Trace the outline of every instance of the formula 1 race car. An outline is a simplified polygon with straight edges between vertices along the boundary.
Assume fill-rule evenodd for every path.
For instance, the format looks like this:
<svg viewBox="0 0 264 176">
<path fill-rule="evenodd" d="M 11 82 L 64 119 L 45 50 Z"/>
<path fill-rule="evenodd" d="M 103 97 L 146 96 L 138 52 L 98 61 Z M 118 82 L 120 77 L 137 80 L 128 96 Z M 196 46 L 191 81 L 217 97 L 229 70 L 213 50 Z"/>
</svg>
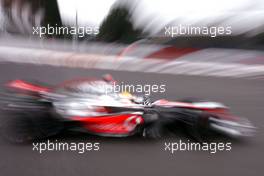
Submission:
<svg viewBox="0 0 264 176">
<path fill-rule="evenodd" d="M 67 81 L 61 84 L 54 86 L 48 86 L 38 83 L 34 83 L 21 80 L 14 80 L 6 84 L 0 100 L 1 106 L 1 132 L 4 137 L 13 142 L 23 142 L 50 137 L 55 135 L 65 130 L 77 130 L 84 131 L 88 133 L 101 136 L 122 137 L 134 135 L 140 135 L 146 137 L 155 138 L 163 136 L 166 132 L 183 126 L 195 139 L 200 140 L 207 134 L 219 133 L 225 135 L 233 137 L 249 136 L 253 134 L 255 129 L 248 120 L 236 117 L 230 114 L 227 107 L 220 103 L 197 100 L 193 99 L 177 101 L 170 101 L 162 99 L 152 102 L 145 96 L 135 96 L 128 92 L 108 92 L 114 81 L 109 74 L 103 78 L 97 79 L 82 79 Z"/>
</svg>

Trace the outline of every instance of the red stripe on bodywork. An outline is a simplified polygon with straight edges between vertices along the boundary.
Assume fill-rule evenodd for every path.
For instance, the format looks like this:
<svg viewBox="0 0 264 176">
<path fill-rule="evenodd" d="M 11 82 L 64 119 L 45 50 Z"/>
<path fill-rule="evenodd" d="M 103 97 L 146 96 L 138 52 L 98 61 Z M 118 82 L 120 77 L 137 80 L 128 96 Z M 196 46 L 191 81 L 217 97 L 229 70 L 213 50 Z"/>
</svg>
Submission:
<svg viewBox="0 0 264 176">
<path fill-rule="evenodd" d="M 133 132 L 137 125 L 142 124 L 144 119 L 140 116 L 142 115 L 132 114 L 120 114 L 122 115 L 106 116 L 86 117 L 75 117 L 72 119 L 81 122 L 86 129 L 90 131 L 95 133 L 112 134 L 128 134 L 132 132 Z"/>
<path fill-rule="evenodd" d="M 35 92 L 46 92 L 50 90 L 47 88 L 34 85 L 21 80 L 16 80 L 14 81 L 13 81 L 9 83 L 8 84 L 9 87 L 15 88 L 19 89 L 24 90 Z"/>
</svg>

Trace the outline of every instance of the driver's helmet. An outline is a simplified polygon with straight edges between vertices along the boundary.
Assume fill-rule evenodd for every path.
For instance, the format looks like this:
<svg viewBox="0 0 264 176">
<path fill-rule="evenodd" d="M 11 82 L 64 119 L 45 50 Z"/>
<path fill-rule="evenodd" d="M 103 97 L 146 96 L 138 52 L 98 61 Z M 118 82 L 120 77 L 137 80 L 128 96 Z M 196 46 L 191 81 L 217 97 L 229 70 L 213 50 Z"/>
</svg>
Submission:
<svg viewBox="0 0 264 176">
<path fill-rule="evenodd" d="M 134 99 L 134 96 L 130 93 L 126 91 L 122 92 L 119 94 L 120 97 L 126 99 L 130 99 L 130 100 Z"/>
</svg>

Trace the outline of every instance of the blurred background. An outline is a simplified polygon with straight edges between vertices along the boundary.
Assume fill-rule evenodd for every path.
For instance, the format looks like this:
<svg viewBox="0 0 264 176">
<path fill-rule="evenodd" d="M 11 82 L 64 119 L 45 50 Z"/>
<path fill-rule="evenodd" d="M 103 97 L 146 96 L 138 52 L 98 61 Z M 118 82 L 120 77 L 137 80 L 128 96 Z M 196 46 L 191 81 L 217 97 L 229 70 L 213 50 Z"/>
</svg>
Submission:
<svg viewBox="0 0 264 176">
<path fill-rule="evenodd" d="M 264 2 L 261 0 L 256 0 L 253 2 L 249 0 L 226 0 L 218 1 L 202 0 L 198 1 L 192 0 L 178 0 L 174 1 L 168 0 L 158 0 L 154 1 L 148 0 L 100 0 L 96 1 L 90 0 L 77 0 L 73 1 L 51 0 L 0 0 L 0 44 L 7 45 L 43 49 L 47 49 L 61 51 L 69 51 L 93 54 L 111 55 L 120 57 L 127 56 L 139 58 L 149 58 L 174 59 L 182 58 L 188 54 L 188 58 L 193 57 L 197 58 L 196 61 L 210 61 L 217 62 L 219 57 L 225 57 L 225 62 L 240 63 L 263 64 L 263 54 L 258 51 L 263 51 L 264 37 Z M 230 33 L 220 34 L 213 38 L 210 34 L 192 33 L 188 33 L 174 36 L 166 35 L 166 28 L 180 27 L 178 26 L 188 26 L 204 28 L 219 27 L 224 29 L 229 28 Z M 67 33 L 63 29 L 75 28 L 75 32 L 67 30 Z M 209 48 L 217 48 L 217 50 L 203 51 Z M 218 50 L 220 49 L 245 49 L 243 50 Z M 53 33 L 49 33 L 48 27 L 53 28 Z M 42 31 L 45 30 L 44 34 L 38 35 Z M 54 32 L 56 30 L 61 28 L 60 32 Z M 38 29 L 39 33 L 35 33 L 35 29 Z"/>
<path fill-rule="evenodd" d="M 151 43 L 168 44 L 179 47 L 197 47 L 201 48 L 210 47 L 240 48 L 263 49 L 264 14 L 264 2 L 261 0 L 249 1 L 251 0 L 224 0 L 220 1 L 200 0 L 201 1 L 189 0 L 184 1 L 178 0 L 174 1 L 168 0 L 158 0 L 154 1 L 148 0 L 100 0 L 96 1 L 90 0 L 77 0 L 73 1 L 51 0 L 1 0 L 0 25 L 1 23 L 1 37 L 11 35 L 29 37 L 33 37 L 33 27 L 38 27 L 50 25 L 56 27 L 65 26 L 82 27 L 87 26 L 99 28 L 100 33 L 96 36 L 92 34 L 80 37 L 77 35 L 66 34 L 56 35 L 45 35 L 46 39 L 56 38 L 62 40 L 75 40 L 79 42 L 84 42 L 94 41 L 124 43 L 129 44 L 139 40 L 145 39 L 141 43 Z M 221 36 L 214 38 L 208 36 L 194 35 L 182 36 L 173 38 L 164 35 L 164 26 L 176 26 L 181 24 L 192 26 L 231 26 L 232 30 L 232 36 Z M 39 40 L 39 35 L 34 37 Z"/>
</svg>

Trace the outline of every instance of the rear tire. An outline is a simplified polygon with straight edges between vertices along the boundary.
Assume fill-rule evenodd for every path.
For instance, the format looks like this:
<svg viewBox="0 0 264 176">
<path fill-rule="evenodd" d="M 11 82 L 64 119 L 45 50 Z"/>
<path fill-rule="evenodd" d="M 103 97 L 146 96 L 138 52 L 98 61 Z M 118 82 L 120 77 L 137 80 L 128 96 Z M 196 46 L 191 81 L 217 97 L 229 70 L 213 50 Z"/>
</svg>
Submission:
<svg viewBox="0 0 264 176">
<path fill-rule="evenodd" d="M 1 129 L 1 133 L 4 138 L 12 143 L 24 143 L 29 142 L 34 140 L 38 140 L 52 136 L 53 136 L 59 133 L 63 128 L 62 122 L 61 122 L 50 114 L 49 112 L 24 112 L 20 111 L 18 112 L 7 112 L 1 113 L 5 116 L 3 118 L 2 116 Z"/>
</svg>

